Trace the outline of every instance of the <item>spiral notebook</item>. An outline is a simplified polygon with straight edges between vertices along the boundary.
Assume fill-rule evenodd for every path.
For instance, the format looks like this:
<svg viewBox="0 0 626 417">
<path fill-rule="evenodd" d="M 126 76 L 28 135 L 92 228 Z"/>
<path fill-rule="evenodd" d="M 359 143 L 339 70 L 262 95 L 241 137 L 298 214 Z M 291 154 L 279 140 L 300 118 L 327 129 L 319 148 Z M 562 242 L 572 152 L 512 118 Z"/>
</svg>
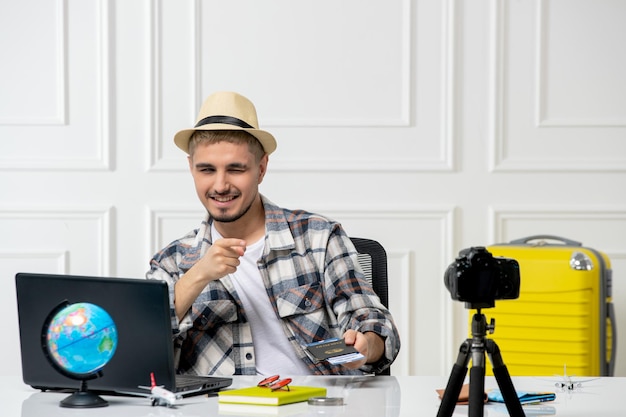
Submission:
<svg viewBox="0 0 626 417">
<path fill-rule="evenodd" d="M 101 393 L 146 392 L 137 386 L 150 385 L 150 373 L 154 372 L 157 384 L 186 396 L 217 391 L 232 384 L 232 377 L 175 375 L 168 285 L 164 282 L 142 279 L 114 278 L 82 276 L 27 273 L 19 273 L 15 276 L 17 297 L 23 381 L 32 387 L 43 390 L 74 390 L 80 387 L 81 382 L 62 375 L 52 366 L 42 347 L 42 332 L 44 323 L 49 314 L 62 303 L 86 302 L 98 305 L 108 312 L 117 327 L 118 341 L 114 355 L 102 370 L 102 376 L 88 381 L 88 389 Z"/>
</svg>

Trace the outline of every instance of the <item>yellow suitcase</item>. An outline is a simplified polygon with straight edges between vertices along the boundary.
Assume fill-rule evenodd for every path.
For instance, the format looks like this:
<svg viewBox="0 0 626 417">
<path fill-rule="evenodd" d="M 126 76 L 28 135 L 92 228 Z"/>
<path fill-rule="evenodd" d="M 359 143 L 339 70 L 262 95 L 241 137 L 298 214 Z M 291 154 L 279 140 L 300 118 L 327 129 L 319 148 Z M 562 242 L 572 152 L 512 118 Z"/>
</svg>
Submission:
<svg viewBox="0 0 626 417">
<path fill-rule="evenodd" d="M 580 242 L 549 235 L 537 235 L 486 247 L 493 256 L 516 259 L 520 266 L 520 294 L 517 300 L 496 300 L 495 307 L 482 310 L 488 321 L 495 318 L 495 332 L 490 336 L 499 346 L 503 360 L 512 376 L 518 375 L 553 376 L 562 373 L 566 365 L 568 375 L 587 376 L 612 376 L 614 372 L 616 339 L 615 330 L 615 317 L 611 296 L 611 267 L 609 257 L 594 249 L 583 247 Z M 486 371 L 491 374 L 491 366 L 487 362 Z M 470 321 L 475 311 L 471 310 Z"/>
</svg>

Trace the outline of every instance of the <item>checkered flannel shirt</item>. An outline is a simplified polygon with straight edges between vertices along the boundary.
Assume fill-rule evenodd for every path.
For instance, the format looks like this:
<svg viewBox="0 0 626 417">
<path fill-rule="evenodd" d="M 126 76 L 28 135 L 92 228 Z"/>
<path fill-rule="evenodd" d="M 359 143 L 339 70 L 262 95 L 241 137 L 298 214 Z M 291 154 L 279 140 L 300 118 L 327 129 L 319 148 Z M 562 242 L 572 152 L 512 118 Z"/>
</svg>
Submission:
<svg viewBox="0 0 626 417">
<path fill-rule="evenodd" d="M 390 313 L 380 302 L 369 284 L 365 281 L 358 265 L 356 250 L 340 224 L 309 212 L 281 209 L 262 196 L 266 219 L 265 247 L 258 266 L 276 315 L 281 321 L 285 334 L 298 357 L 306 364 L 313 374 L 360 374 L 364 372 L 377 372 L 388 367 L 397 355 L 400 347 L 399 335 Z M 211 219 L 208 215 L 199 228 L 167 246 L 153 257 L 146 278 L 165 281 L 169 284 L 175 356 L 178 372 L 206 375 L 256 374 L 255 360 L 251 330 L 240 300 L 229 275 L 211 282 L 206 286 L 181 321 L 177 319 L 174 307 L 174 283 L 203 256 L 211 245 Z M 379 362 L 367 365 L 356 371 L 314 360 L 302 346 L 309 343 L 333 337 L 341 338 L 346 329 L 357 329 L 362 332 L 373 331 L 385 340 L 385 353 Z"/>
</svg>

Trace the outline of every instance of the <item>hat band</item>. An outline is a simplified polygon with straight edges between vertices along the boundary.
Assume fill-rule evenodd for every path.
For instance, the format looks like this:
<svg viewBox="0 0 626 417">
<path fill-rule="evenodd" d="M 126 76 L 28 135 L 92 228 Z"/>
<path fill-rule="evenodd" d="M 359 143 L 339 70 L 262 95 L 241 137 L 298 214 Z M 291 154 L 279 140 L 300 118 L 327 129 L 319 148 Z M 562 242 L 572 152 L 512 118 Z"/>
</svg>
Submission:
<svg viewBox="0 0 626 417">
<path fill-rule="evenodd" d="M 237 126 L 242 128 L 251 129 L 255 128 L 242 120 L 234 117 L 228 116 L 209 116 L 204 118 L 195 125 L 196 129 L 197 127 L 209 124 L 228 124 Z"/>
</svg>

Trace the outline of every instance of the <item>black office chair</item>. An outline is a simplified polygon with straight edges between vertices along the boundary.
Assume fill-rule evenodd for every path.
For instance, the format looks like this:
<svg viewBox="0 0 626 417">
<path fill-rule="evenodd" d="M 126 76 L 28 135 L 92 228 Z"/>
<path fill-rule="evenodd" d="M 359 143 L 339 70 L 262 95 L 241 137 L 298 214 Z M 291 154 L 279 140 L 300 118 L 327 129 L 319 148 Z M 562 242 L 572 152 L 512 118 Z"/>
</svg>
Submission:
<svg viewBox="0 0 626 417">
<path fill-rule="evenodd" d="M 375 240 L 351 237 L 351 239 L 358 253 L 358 260 L 366 279 L 372 286 L 374 290 L 379 297 L 383 305 L 388 308 L 388 284 L 387 261 L 387 255 L 385 250 L 382 245 Z"/>
<path fill-rule="evenodd" d="M 381 244 L 374 240 L 369 239 L 350 237 L 358 253 L 358 261 L 367 281 L 372 285 L 374 291 L 379 297 L 383 305 L 388 308 L 388 284 L 387 261 L 387 255 L 385 250 Z M 376 375 L 390 375 L 390 368 L 388 368 Z"/>
</svg>

